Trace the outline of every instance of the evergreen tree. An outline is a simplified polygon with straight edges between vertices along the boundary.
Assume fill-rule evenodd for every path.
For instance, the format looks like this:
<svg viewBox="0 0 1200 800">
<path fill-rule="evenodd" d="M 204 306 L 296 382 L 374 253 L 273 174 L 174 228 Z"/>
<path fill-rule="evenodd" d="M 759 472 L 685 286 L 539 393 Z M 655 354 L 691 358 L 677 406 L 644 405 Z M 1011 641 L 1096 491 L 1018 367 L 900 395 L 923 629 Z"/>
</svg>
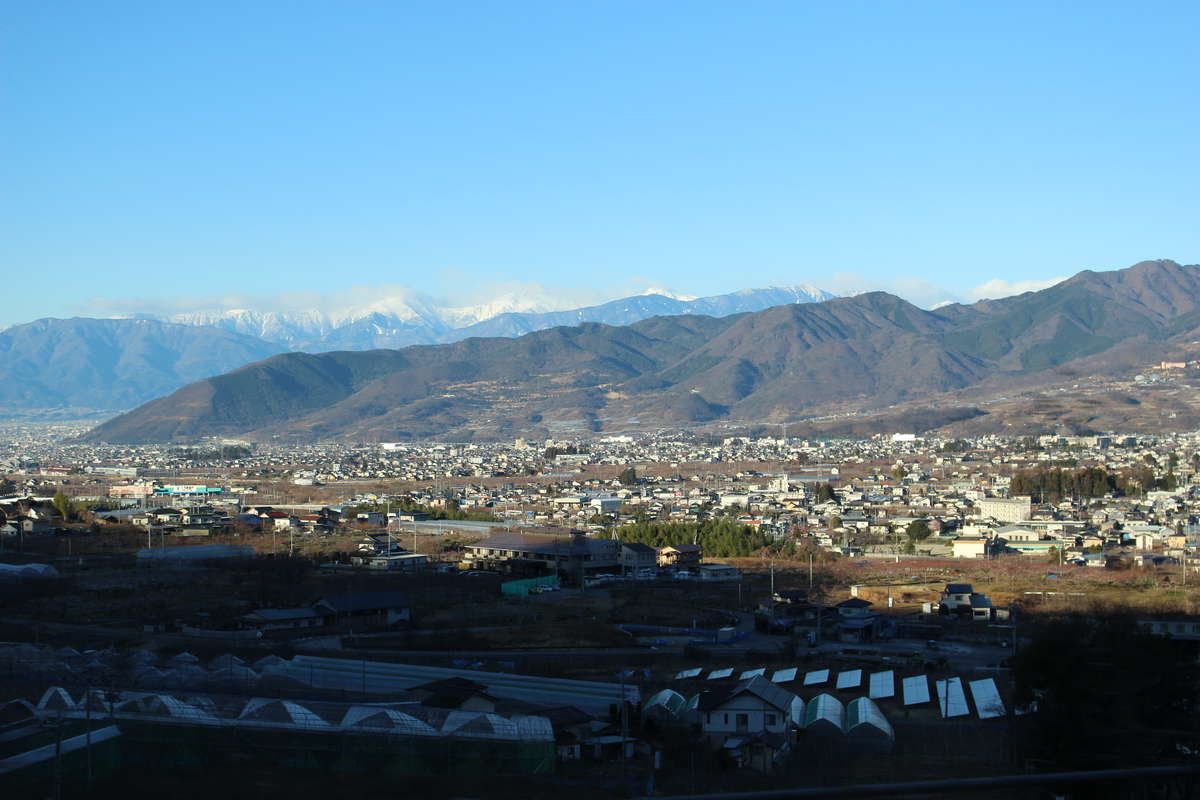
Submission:
<svg viewBox="0 0 1200 800">
<path fill-rule="evenodd" d="M 70 520 L 72 513 L 72 504 L 69 498 L 59 489 L 52 499 L 52 505 L 62 518 L 66 521 Z"/>
<path fill-rule="evenodd" d="M 927 523 L 922 520 L 915 520 L 909 523 L 905 530 L 906 535 L 911 542 L 922 541 L 928 538 L 933 533 Z"/>
</svg>

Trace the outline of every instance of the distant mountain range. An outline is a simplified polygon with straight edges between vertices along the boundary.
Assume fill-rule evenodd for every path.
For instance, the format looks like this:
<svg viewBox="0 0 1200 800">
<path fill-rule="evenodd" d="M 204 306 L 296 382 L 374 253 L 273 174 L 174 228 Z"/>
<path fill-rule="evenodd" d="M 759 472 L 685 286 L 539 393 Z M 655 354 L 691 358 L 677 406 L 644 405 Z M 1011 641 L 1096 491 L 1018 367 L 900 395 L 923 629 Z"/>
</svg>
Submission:
<svg viewBox="0 0 1200 800">
<path fill-rule="evenodd" d="M 730 294 L 701 298 L 683 298 L 653 291 L 597 305 L 567 310 L 548 310 L 509 294 L 484 305 L 468 307 L 442 307 L 429 298 L 413 293 L 375 301 L 360 309 L 337 313 L 312 310 L 297 312 L 256 311 L 243 309 L 173 315 L 164 319 L 182 324 L 215 326 L 305 352 L 324 352 L 334 350 L 363 350 L 454 342 L 475 336 L 516 336 L 552 327 L 594 322 L 612 325 L 625 325 L 654 316 L 688 314 L 722 316 L 791 303 L 818 302 L 833 298 L 832 294 L 808 285 L 743 290 Z"/>
<path fill-rule="evenodd" d="M 181 386 L 281 352 L 285 348 L 259 339 L 212 327 L 199 327 L 146 320 L 76 318 L 72 319 L 44 319 L 0 331 L 0 414 L 41 409 L 90 411 L 126 409 Z"/>
<path fill-rule="evenodd" d="M 540 311 L 520 298 L 505 295 L 482 307 L 443 307 L 416 293 L 379 300 L 360 310 L 336 314 L 321 311 L 287 312 L 227 311 L 174 316 L 169 319 L 44 319 L 0 331 L 0 416 L 50 410 L 62 412 L 116 411 L 130 408 L 187 384 L 284 351 L 366 350 L 458 341 L 475 336 L 515 336 L 555 326 L 593 322 L 620 325 L 664 314 L 703 314 L 721 316 L 788 303 L 820 301 L 834 296 L 813 287 L 799 286 L 747 290 L 708 298 L 691 299 L 651 293 L 566 311 Z"/>
<path fill-rule="evenodd" d="M 329 439 L 372 441 L 420 438 L 495 439 L 524 434 L 563 434 L 717 422 L 784 422 L 810 414 L 936 398 L 948 392 L 1048 371 L 1067 374 L 1075 362 L 1094 370 L 1097 360 L 1144 343 L 1141 353 L 1200 336 L 1200 267 L 1153 260 L 1116 272 L 1083 272 L 1050 288 L 1013 297 L 927 311 L 884 292 L 719 316 L 692 314 L 653 317 L 621 326 L 592 322 L 537 331 L 515 338 L 473 338 L 449 344 L 377 351 L 279 355 L 185 387 L 95 428 L 87 440 L 120 443 L 192 440 L 215 434 L 298 440 Z"/>
</svg>

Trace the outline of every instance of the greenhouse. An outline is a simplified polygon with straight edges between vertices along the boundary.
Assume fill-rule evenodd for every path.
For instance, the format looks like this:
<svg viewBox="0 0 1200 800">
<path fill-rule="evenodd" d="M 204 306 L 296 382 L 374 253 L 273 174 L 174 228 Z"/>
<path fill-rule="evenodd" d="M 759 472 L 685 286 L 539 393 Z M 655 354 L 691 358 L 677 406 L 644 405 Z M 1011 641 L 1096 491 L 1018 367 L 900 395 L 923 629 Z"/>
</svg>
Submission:
<svg viewBox="0 0 1200 800">
<path fill-rule="evenodd" d="M 835 697 L 826 693 L 822 693 L 811 699 L 805 707 L 803 728 L 811 735 L 834 736 L 840 737 L 843 732 L 845 713 L 842 703 Z"/>
<path fill-rule="evenodd" d="M 146 769 L 205 766 L 250 754 L 284 768 L 350 772 L 381 771 L 396 775 L 456 774 L 460 775 L 553 774 L 555 762 L 555 734 L 548 719 L 535 715 L 507 715 L 431 708 L 412 704 L 373 705 L 200 694 L 178 695 L 157 693 L 93 691 L 76 702 L 67 690 L 57 687 L 47 690 L 37 708 L 39 716 L 116 723 L 123 733 L 122 764 Z"/>
<path fill-rule="evenodd" d="M 890 753 L 894 742 L 894 732 L 891 725 L 884 716 L 875 702 L 867 697 L 859 697 L 848 704 L 845 709 L 844 730 L 847 737 L 855 747 L 881 753 Z"/>
<path fill-rule="evenodd" d="M 670 689 L 664 689 L 647 699 L 642 708 L 642 712 L 644 716 L 661 720 L 677 720 L 685 709 L 687 701 L 681 694 Z"/>
</svg>

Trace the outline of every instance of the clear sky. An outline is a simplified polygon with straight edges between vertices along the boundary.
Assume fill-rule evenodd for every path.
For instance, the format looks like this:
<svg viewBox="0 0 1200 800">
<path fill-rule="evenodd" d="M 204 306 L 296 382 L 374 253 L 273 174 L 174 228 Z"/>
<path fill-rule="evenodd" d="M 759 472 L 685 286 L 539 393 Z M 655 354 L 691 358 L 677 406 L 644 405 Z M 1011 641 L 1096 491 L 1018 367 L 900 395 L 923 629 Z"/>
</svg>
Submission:
<svg viewBox="0 0 1200 800">
<path fill-rule="evenodd" d="M 233 291 L 268 297 L 288 289 L 330 294 L 350 287 L 401 284 L 435 295 L 476 300 L 498 283 L 601 297 L 652 284 L 699 296 L 761 285 L 806 282 L 839 292 L 882 286 L 926 304 L 945 296 L 967 297 L 987 280 L 1036 281 L 1158 257 L 1200 262 L 1200 61 L 1196 44 L 1200 3 L 785 2 L 380 2 L 71 2 L 8 0 L 0 17 L 0 265 L 7 302 L 0 304 L 0 326 L 44 316 L 186 305 Z"/>
</svg>

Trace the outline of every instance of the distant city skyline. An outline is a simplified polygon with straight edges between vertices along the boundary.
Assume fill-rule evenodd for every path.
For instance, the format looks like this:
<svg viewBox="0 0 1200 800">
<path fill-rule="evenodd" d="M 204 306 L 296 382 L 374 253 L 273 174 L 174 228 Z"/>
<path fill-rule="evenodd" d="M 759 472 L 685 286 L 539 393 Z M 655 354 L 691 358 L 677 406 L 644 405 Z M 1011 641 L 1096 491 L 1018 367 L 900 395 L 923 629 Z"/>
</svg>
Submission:
<svg viewBox="0 0 1200 800">
<path fill-rule="evenodd" d="M 841 295 L 882 288 L 925 307 L 1040 288 L 1083 269 L 1114 270 L 1151 258 L 1200 262 L 1195 131 L 1200 112 L 1200 83 L 1192 40 L 1200 8 L 1184 3 L 1090 6 L 911 4 L 677 3 L 355 4 L 352 14 L 334 6 L 214 3 L 192 6 L 100 1 L 70 8 L 25 3 L 8 11 L 1 33 L 0 260 L 8 302 L 0 307 L 0 328 L 46 316 L 185 313 L 237 307 L 242 299 L 272 311 L 354 304 L 409 290 L 462 307 L 507 295 L 561 310 L 653 290 L 701 297 L 766 286 L 807 284 Z"/>
</svg>

